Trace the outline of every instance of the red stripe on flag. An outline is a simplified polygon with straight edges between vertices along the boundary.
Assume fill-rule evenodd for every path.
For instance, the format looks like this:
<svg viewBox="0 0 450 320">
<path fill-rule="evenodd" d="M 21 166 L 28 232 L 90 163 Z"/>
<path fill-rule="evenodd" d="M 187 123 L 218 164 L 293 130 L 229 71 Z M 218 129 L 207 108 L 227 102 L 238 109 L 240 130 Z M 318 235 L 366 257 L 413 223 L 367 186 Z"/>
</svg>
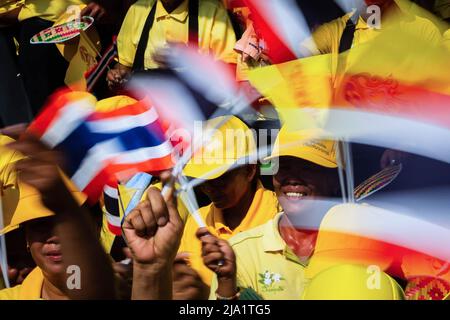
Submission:
<svg viewBox="0 0 450 320">
<path fill-rule="evenodd" d="M 273 29 L 271 22 L 268 18 L 274 16 L 269 12 L 264 12 L 264 5 L 261 0 L 244 0 L 245 4 L 249 7 L 251 13 L 251 17 L 256 33 L 266 42 L 268 49 L 268 56 L 273 64 L 277 64 L 297 59 L 296 55 L 291 50 L 283 41 L 282 35 L 278 35 Z"/>
<path fill-rule="evenodd" d="M 121 227 L 116 226 L 112 224 L 108 221 L 108 223 L 107 223 L 109 231 L 113 234 L 117 236 L 121 236 L 122 235 L 122 231 Z"/>
<path fill-rule="evenodd" d="M 49 99 L 47 104 L 40 113 L 30 125 L 28 131 L 40 137 L 44 134 L 48 127 L 52 124 L 56 117 L 59 111 L 67 105 L 70 101 L 69 94 L 72 91 L 65 89 L 61 89 L 52 95 Z"/>
</svg>

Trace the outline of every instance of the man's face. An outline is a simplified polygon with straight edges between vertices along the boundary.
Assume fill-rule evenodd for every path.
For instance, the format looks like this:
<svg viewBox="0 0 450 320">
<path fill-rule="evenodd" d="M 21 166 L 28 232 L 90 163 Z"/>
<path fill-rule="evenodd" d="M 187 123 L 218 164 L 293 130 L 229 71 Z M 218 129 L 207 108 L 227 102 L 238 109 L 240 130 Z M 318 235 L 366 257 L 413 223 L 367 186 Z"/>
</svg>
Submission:
<svg viewBox="0 0 450 320">
<path fill-rule="evenodd" d="M 291 214 L 300 213 L 312 206 L 313 201 L 308 200 L 315 200 L 334 196 L 338 185 L 337 174 L 333 170 L 322 167 L 310 162 L 294 157 L 279 157 L 279 169 L 273 178 L 273 183 L 276 194 L 281 206 L 286 213 Z"/>
<path fill-rule="evenodd" d="M 200 188 L 214 204 L 217 209 L 228 209 L 234 207 L 239 203 L 246 193 L 250 192 L 252 182 L 256 172 L 256 166 L 246 166 L 227 172 L 216 179 L 207 181 L 200 186 Z"/>
</svg>

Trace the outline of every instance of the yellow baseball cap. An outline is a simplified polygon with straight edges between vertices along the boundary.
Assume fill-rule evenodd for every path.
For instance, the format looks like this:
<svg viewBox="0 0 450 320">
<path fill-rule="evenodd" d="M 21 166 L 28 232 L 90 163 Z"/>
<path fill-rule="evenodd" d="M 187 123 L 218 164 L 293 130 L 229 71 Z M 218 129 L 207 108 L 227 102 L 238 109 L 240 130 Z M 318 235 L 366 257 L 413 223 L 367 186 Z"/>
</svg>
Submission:
<svg viewBox="0 0 450 320">
<path fill-rule="evenodd" d="M 3 207 L 4 227 L 0 232 L 0 236 L 18 228 L 22 224 L 28 221 L 41 218 L 52 216 L 55 214 L 42 204 L 40 193 L 34 188 L 29 185 L 18 180 L 17 187 L 7 189 L 3 191 L 2 201 Z M 79 191 L 72 181 L 62 174 L 63 180 L 66 186 L 72 194 L 76 201 L 81 205 L 87 200 L 86 195 Z"/>
<path fill-rule="evenodd" d="M 282 127 L 277 137 L 271 156 L 264 159 L 267 160 L 283 156 L 290 156 L 300 158 L 314 163 L 321 166 L 329 168 L 337 168 L 338 164 L 336 158 L 337 147 L 338 145 L 336 141 L 318 139 L 318 137 L 323 137 L 325 133 L 319 129 L 295 131 L 288 131 L 286 127 Z"/>
<path fill-rule="evenodd" d="M 315 276 L 307 286 L 303 294 L 302 299 L 307 300 L 404 300 L 404 292 L 396 281 L 380 270 L 361 265 L 357 265 L 343 264 L 327 269 Z"/>
<path fill-rule="evenodd" d="M 257 151 L 254 133 L 247 125 L 235 116 L 224 116 L 208 120 L 205 124 L 202 133 L 204 138 L 211 134 L 211 140 L 196 151 L 191 159 L 184 168 L 184 175 L 189 177 L 207 180 L 215 179 L 227 172 L 230 167 L 237 163 L 248 164 L 257 164 Z M 194 141 L 198 137 L 194 137 Z"/>
</svg>

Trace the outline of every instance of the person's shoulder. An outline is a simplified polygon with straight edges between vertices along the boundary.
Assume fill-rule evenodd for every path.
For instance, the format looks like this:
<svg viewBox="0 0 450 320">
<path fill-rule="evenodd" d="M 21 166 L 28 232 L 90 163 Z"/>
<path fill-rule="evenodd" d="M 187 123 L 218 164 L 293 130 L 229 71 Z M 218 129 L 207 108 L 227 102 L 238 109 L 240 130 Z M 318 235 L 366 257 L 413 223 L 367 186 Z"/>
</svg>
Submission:
<svg viewBox="0 0 450 320">
<path fill-rule="evenodd" d="M 433 22 L 426 18 L 415 15 L 411 15 L 409 19 L 406 19 L 402 26 L 408 31 L 421 38 L 438 43 L 442 40 L 442 35 L 438 28 Z"/>
<path fill-rule="evenodd" d="M 127 15 L 148 12 L 149 9 L 148 8 L 156 3 L 157 0 L 138 0 L 130 6 L 128 10 Z"/>
<path fill-rule="evenodd" d="M 0 300 L 18 300 L 20 295 L 20 291 L 22 287 L 22 285 L 18 285 L 11 288 L 4 289 L 0 290 Z"/>
<path fill-rule="evenodd" d="M 208 12 L 213 13 L 211 12 L 217 13 L 222 12 L 226 12 L 226 8 L 223 6 L 222 2 L 215 0 L 200 0 L 199 5 L 199 10 L 203 12 Z"/>
</svg>

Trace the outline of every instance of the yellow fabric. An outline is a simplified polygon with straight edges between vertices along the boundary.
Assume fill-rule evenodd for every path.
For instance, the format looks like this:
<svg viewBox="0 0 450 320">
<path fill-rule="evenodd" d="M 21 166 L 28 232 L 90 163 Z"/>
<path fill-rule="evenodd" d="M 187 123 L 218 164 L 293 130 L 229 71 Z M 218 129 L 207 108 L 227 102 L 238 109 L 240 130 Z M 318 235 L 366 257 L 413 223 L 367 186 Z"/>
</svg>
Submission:
<svg viewBox="0 0 450 320">
<path fill-rule="evenodd" d="M 253 133 L 246 124 L 236 117 L 232 116 L 228 121 L 226 116 L 213 119 L 206 122 L 203 132 L 203 135 L 206 139 L 213 129 L 213 134 L 208 142 L 205 146 L 196 151 L 186 166 L 183 172 L 187 177 L 199 178 L 209 180 L 217 178 L 224 174 L 232 165 L 239 161 L 246 164 L 257 163 L 256 150 L 256 142 Z M 222 123 L 220 127 L 216 129 L 216 127 Z"/>
<path fill-rule="evenodd" d="M 0 290 L 0 300 L 42 300 L 41 295 L 44 278 L 43 274 L 40 268 L 36 267 L 25 279 L 22 284 L 11 288 L 7 289 Z"/>
<path fill-rule="evenodd" d="M 326 270 L 322 272 L 313 278 L 304 292 L 302 299 L 307 300 L 404 300 L 404 295 L 403 291 L 396 281 L 382 271 L 379 275 L 369 273 L 367 267 L 356 265 L 339 265 Z M 371 281 L 371 275 L 374 279 Z M 373 284 L 373 287 L 368 286 Z"/>
<path fill-rule="evenodd" d="M 39 17 L 46 20 L 52 21 L 56 21 L 70 6 L 75 5 L 79 5 L 90 1 L 84 0 L 25 0 L 25 3 L 19 15 L 19 20 L 22 21 L 34 17 Z M 72 13 L 76 14 L 77 10 Z"/>
<path fill-rule="evenodd" d="M 226 10 L 223 5 L 213 0 L 205 0 L 200 1 L 199 12 L 199 45 L 201 53 L 212 54 L 216 59 L 229 63 L 237 63 L 237 56 L 233 49 L 236 39 L 233 29 Z M 155 21 L 149 35 L 149 40 L 145 54 L 144 64 L 146 69 L 153 69 L 158 67 L 152 58 L 155 50 L 166 47 L 169 42 L 187 43 L 188 39 L 188 26 L 189 22 L 188 11 L 188 0 L 184 0 L 171 14 L 167 13 L 159 0 L 157 6 L 155 17 Z M 123 65 L 131 67 L 133 64 L 137 48 L 146 19 L 155 3 L 155 0 L 140 0 L 131 6 L 122 25 L 117 41 L 119 57 L 119 62 Z"/>
<path fill-rule="evenodd" d="M 279 213 L 275 218 L 260 226 L 237 235 L 229 241 L 236 255 L 237 263 L 237 280 L 238 286 L 242 289 L 247 288 L 251 288 L 264 299 L 277 300 L 299 300 L 309 281 L 305 274 L 306 265 L 302 264 L 297 257 L 286 244 L 282 238 L 279 232 L 278 226 L 282 213 Z M 214 275 L 211 287 L 210 299 L 215 299 L 215 293 L 217 289 L 217 277 Z"/>
<path fill-rule="evenodd" d="M 12 139 L 4 136 L 0 136 L 0 187 L 2 200 L 4 224 L 4 228 L 0 230 L 0 234 L 4 234 L 17 228 L 23 223 L 30 220 L 50 216 L 54 214 L 42 205 L 40 195 L 38 191 L 30 186 L 18 181 L 14 167 L 15 162 L 23 158 L 23 156 L 4 147 L 7 144 L 13 141 Z M 77 190 L 77 189 L 69 179 L 63 175 L 63 179 L 66 185 L 72 193 L 76 200 L 81 204 L 86 201 L 86 196 Z"/>
<path fill-rule="evenodd" d="M 271 191 L 265 189 L 260 182 L 251 205 L 245 217 L 239 226 L 231 231 L 225 224 L 220 211 L 213 204 L 200 208 L 199 213 L 205 222 L 211 233 L 222 239 L 228 240 L 233 236 L 250 229 L 254 228 L 263 224 L 274 217 L 278 211 L 278 201 L 275 194 Z M 197 271 L 203 280 L 207 285 L 211 284 L 213 274 L 203 263 L 201 255 L 201 242 L 196 238 L 195 234 L 199 227 L 193 218 L 188 218 L 185 227 L 179 250 L 179 252 L 186 252 L 190 253 L 190 263 L 193 269 Z"/>
<path fill-rule="evenodd" d="M 23 4 L 25 0 L 0 0 L 0 14 L 11 11 L 19 7 Z"/>
<path fill-rule="evenodd" d="M 278 135 L 271 156 L 266 159 L 268 160 L 276 157 L 287 156 L 291 156 L 303 159 L 314 163 L 318 165 L 330 168 L 337 168 L 336 151 L 337 153 L 337 143 L 330 140 L 319 140 L 320 134 L 325 134 L 317 130 L 292 131 L 288 131 L 284 125 Z"/>
<path fill-rule="evenodd" d="M 14 163 L 24 158 L 23 156 L 5 147 L 9 143 L 13 142 L 14 140 L 8 137 L 0 135 L 0 191 L 4 226 L 5 225 L 9 225 L 16 209 L 19 199 L 20 194 L 18 185 L 16 172 L 14 168 Z"/>
<path fill-rule="evenodd" d="M 92 68 L 97 62 L 96 58 L 101 51 L 100 39 L 95 27 L 96 26 L 92 26 L 85 31 L 80 31 L 80 36 L 63 43 L 56 44 L 57 48 L 64 57 L 69 63 L 66 73 L 65 82 L 73 91 L 87 91 L 87 85 L 84 76 L 85 72 Z M 62 14 L 55 23 L 54 25 L 60 25 L 70 21 L 76 18 L 71 11 Z M 83 10 L 87 5 L 82 4 L 77 7 L 79 11 Z"/>
<path fill-rule="evenodd" d="M 396 9 L 391 18 L 387 21 L 382 21 L 382 28 L 378 29 L 370 28 L 361 17 L 358 20 L 355 31 L 352 47 L 358 46 L 372 40 L 378 35 L 382 33 L 388 28 L 392 28 L 393 32 L 399 31 L 401 33 L 406 31 L 416 35 L 417 37 L 429 42 L 430 45 L 438 43 L 441 39 L 440 33 L 436 26 L 429 20 L 416 16 L 411 15 Z M 338 67 L 339 47 L 341 38 L 347 22 L 353 16 L 353 12 L 342 17 L 320 26 L 313 34 L 312 38 L 302 44 L 314 54 L 331 54 L 331 69 L 333 74 L 336 75 Z M 347 64 L 352 65 L 352 56 L 349 56 Z M 311 45 L 314 43 L 316 48 Z"/>
<path fill-rule="evenodd" d="M 95 110 L 99 112 L 107 112 L 115 110 L 120 108 L 126 106 L 134 104 L 138 102 L 136 99 L 127 96 L 121 95 L 117 96 L 115 96 L 101 100 L 96 103 Z"/>
</svg>

